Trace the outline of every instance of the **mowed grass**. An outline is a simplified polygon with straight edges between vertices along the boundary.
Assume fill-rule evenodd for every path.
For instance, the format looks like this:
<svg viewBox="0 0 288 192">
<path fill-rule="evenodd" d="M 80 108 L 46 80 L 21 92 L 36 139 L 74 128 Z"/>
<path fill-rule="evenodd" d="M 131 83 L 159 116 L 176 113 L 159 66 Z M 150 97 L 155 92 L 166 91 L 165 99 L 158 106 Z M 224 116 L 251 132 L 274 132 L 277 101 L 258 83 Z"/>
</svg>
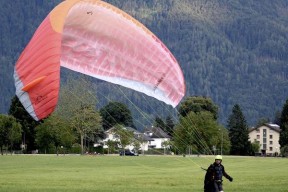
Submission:
<svg viewBox="0 0 288 192">
<path fill-rule="evenodd" d="M 124 192 L 174 192 L 203 191 L 203 180 L 205 173 L 199 166 L 206 168 L 213 162 L 213 157 L 192 157 L 170 156 L 147 156 L 131 157 L 109 156 L 70 156 L 40 155 L 5 155 L 0 157 L 0 192 L 7 192 L 41 192 L 89 192 L 93 191 L 102 192 Z M 284 158 L 252 157 L 236 157 L 224 156 L 223 164 L 225 165 L 226 170 L 235 180 L 231 183 L 225 179 L 224 184 L 224 191 L 266 192 L 277 191 L 288 191 L 287 183 L 288 167 L 288 159 Z"/>
</svg>

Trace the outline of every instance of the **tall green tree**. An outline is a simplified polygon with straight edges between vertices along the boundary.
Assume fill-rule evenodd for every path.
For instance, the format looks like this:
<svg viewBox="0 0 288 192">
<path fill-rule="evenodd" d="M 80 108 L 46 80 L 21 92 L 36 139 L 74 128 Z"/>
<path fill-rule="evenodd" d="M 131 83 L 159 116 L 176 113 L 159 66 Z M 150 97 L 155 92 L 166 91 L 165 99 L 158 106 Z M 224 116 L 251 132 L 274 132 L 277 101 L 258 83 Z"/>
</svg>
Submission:
<svg viewBox="0 0 288 192">
<path fill-rule="evenodd" d="M 82 78 L 77 78 L 69 77 L 66 83 L 62 86 L 60 96 L 58 107 L 56 113 L 69 123 L 76 131 L 78 133 L 81 145 L 81 154 L 85 153 L 84 152 L 84 139 L 88 138 L 94 138 L 94 136 L 103 132 L 102 127 L 102 120 L 100 114 L 96 109 L 97 99 L 94 92 L 94 87 L 92 83 L 88 79 Z"/>
<path fill-rule="evenodd" d="M 14 96 L 11 101 L 11 103 L 9 111 L 9 115 L 11 115 L 15 117 L 18 123 L 19 122 L 21 124 L 22 128 L 22 137 L 24 144 L 26 153 L 27 152 L 31 152 L 31 151 L 36 149 L 35 140 L 35 127 L 41 123 L 41 121 L 35 121 L 29 114 L 25 109 L 19 100 L 17 96 Z"/>
<path fill-rule="evenodd" d="M 233 106 L 232 112 L 228 119 L 228 123 L 227 128 L 228 126 L 230 140 L 231 144 L 231 149 L 230 153 L 233 155 L 249 155 L 251 152 L 251 144 L 249 141 L 249 136 L 248 127 L 245 118 L 239 105 L 237 104 Z"/>
<path fill-rule="evenodd" d="M 225 141 L 224 145 L 227 152 L 229 146 L 229 142 L 227 142 L 227 132 L 222 132 L 224 129 L 214 118 L 213 114 L 207 111 L 196 112 L 191 112 L 186 116 L 180 118 L 179 124 L 176 125 L 175 130 L 173 134 L 173 142 L 176 148 L 183 154 L 190 148 L 198 153 L 213 154 L 212 150 L 213 146 L 220 149 L 223 141 Z"/>
<path fill-rule="evenodd" d="M 156 127 L 158 127 L 162 129 L 163 130 L 165 130 L 166 125 L 164 121 L 163 121 L 161 117 L 157 116 L 156 115 L 153 125 Z"/>
<path fill-rule="evenodd" d="M 107 105 L 100 109 L 100 113 L 103 120 L 103 126 L 104 130 L 107 130 L 117 124 L 122 124 L 120 125 L 131 127 L 135 127 L 133 123 L 133 119 L 131 113 L 131 112 L 125 104 L 118 102 L 116 102 L 112 101 L 114 102 L 109 102 Z"/>
<path fill-rule="evenodd" d="M 218 115 L 218 107 L 213 102 L 210 98 L 198 96 L 194 96 L 190 97 L 187 97 L 181 104 L 179 108 L 179 114 L 184 117 L 190 113 L 188 112 L 193 112 L 198 113 L 202 111 L 208 111 L 212 114 L 214 119 L 217 119 Z"/>
<path fill-rule="evenodd" d="M 84 139 L 86 138 L 90 138 L 87 136 L 91 135 L 92 136 L 98 134 L 102 131 L 102 127 L 101 123 L 102 120 L 99 112 L 95 111 L 92 106 L 84 106 L 78 110 L 77 111 L 73 116 L 71 120 L 71 124 L 74 129 L 75 127 L 75 129 L 80 136 L 81 148 L 81 154 L 84 154 Z"/>
<path fill-rule="evenodd" d="M 254 154 L 259 152 L 260 150 L 260 146 L 261 148 L 260 142 L 256 140 L 254 140 L 251 144 L 251 149 Z"/>
<path fill-rule="evenodd" d="M 45 119 L 43 123 L 42 123 L 36 127 L 36 142 L 40 150 L 44 153 L 50 152 L 51 148 L 52 147 L 56 149 L 57 156 L 59 153 L 59 148 L 62 146 L 66 148 L 71 148 L 71 147 L 75 140 L 75 136 L 73 131 L 70 126 L 69 123 L 60 118 L 59 116 L 53 114 L 46 119 Z M 55 150 L 53 148 L 51 152 Z"/>
<path fill-rule="evenodd" d="M 134 139 L 134 133 L 131 131 L 126 129 L 123 125 L 117 124 L 116 126 L 115 124 L 113 131 L 115 135 L 119 138 L 119 142 L 123 150 L 123 153 L 125 150 L 126 146 L 127 146 L 133 143 Z M 126 155 L 125 154 L 125 153 L 122 154 Z"/>
<path fill-rule="evenodd" d="M 287 99 L 283 107 L 281 114 L 280 123 L 280 127 L 281 131 L 280 134 L 279 143 L 281 147 L 282 148 L 286 146 L 288 146 L 288 99 Z"/>
<path fill-rule="evenodd" d="M 172 115 L 168 115 L 166 118 L 166 125 L 165 130 L 169 136 L 172 136 L 174 131 L 174 127 L 175 125 L 173 120 L 171 116 Z"/>
<path fill-rule="evenodd" d="M 12 153 L 14 143 L 17 142 L 21 141 L 21 134 L 22 130 L 21 128 L 21 124 L 17 122 L 17 121 L 13 116 L 0 114 L 0 148 L 2 156 L 3 154 L 3 147 L 6 145 L 8 150 L 9 145 Z"/>
<path fill-rule="evenodd" d="M 273 121 L 274 124 L 280 125 L 281 121 L 281 112 L 279 111 L 278 110 L 275 114 Z"/>
<path fill-rule="evenodd" d="M 113 153 L 114 153 L 117 148 L 118 144 L 118 141 L 114 141 L 109 139 L 106 143 L 106 144 L 108 147 L 108 152 L 107 150 L 108 154 Z"/>
</svg>

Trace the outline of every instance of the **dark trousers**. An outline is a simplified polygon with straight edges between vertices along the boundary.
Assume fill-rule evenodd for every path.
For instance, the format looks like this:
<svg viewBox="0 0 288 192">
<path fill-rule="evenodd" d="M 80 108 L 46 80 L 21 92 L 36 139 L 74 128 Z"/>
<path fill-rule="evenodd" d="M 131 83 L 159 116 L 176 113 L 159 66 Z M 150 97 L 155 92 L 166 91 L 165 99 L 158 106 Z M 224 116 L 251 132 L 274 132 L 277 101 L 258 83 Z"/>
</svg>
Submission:
<svg viewBox="0 0 288 192">
<path fill-rule="evenodd" d="M 214 184 L 214 192 L 216 192 L 223 191 L 222 182 L 223 181 L 216 181 L 215 179 Z"/>
<path fill-rule="evenodd" d="M 208 182 L 205 182 L 204 187 L 204 192 L 216 192 L 223 191 L 222 182 L 223 181 L 212 181 Z"/>
</svg>

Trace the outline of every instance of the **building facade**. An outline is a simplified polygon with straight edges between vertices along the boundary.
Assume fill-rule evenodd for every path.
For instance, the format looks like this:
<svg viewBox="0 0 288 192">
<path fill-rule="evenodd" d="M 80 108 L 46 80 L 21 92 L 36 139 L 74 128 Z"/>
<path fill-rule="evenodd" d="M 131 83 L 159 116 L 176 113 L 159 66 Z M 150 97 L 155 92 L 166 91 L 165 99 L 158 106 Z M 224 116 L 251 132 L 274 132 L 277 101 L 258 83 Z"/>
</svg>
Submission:
<svg viewBox="0 0 288 192">
<path fill-rule="evenodd" d="M 261 126 L 249 129 L 249 140 L 252 142 L 250 143 L 257 142 L 260 144 L 260 148 L 259 153 L 263 154 L 261 155 L 266 155 L 271 156 L 278 155 L 280 152 L 280 146 L 279 142 L 280 132 L 280 126 L 276 124 L 266 123 Z"/>
<path fill-rule="evenodd" d="M 149 147 L 149 143 L 154 140 L 152 138 L 148 137 L 142 133 L 130 127 L 124 127 L 123 129 L 129 130 L 129 131 L 133 132 L 134 138 L 140 142 L 140 149 L 138 150 L 147 151 Z M 118 141 L 119 143 L 120 139 L 119 136 L 115 134 L 114 129 L 114 127 L 113 127 L 106 131 L 105 132 L 106 138 L 102 140 L 103 146 L 103 148 L 106 149 L 108 148 L 107 142 L 110 140 L 111 141 Z M 132 144 L 125 147 L 125 149 L 134 150 L 135 147 L 133 142 Z"/>
<path fill-rule="evenodd" d="M 171 138 L 168 134 L 158 127 L 153 127 L 145 128 L 144 133 L 142 133 L 130 127 L 124 127 L 122 128 L 132 132 L 133 132 L 134 138 L 136 140 L 140 143 L 140 148 L 137 150 L 141 150 L 144 155 L 144 151 L 148 151 L 150 149 L 164 149 L 164 150 L 170 147 L 171 146 L 167 146 L 167 142 L 169 142 Z M 105 135 L 106 135 L 105 139 L 103 139 L 101 143 L 104 149 L 108 149 L 109 148 L 107 144 L 110 141 L 115 141 L 119 142 L 120 140 L 119 136 L 115 134 L 114 127 L 113 127 L 106 131 L 105 130 Z M 134 143 L 131 144 L 125 147 L 125 149 L 133 151 L 135 148 Z M 118 146 L 119 148 L 122 146 Z"/>
<path fill-rule="evenodd" d="M 170 141 L 171 137 L 165 132 L 160 128 L 158 127 L 152 127 L 154 126 L 150 127 L 144 128 L 144 135 L 148 136 L 149 137 L 153 139 L 149 141 L 149 148 L 161 149 L 169 147 L 170 146 L 162 145 Z"/>
</svg>

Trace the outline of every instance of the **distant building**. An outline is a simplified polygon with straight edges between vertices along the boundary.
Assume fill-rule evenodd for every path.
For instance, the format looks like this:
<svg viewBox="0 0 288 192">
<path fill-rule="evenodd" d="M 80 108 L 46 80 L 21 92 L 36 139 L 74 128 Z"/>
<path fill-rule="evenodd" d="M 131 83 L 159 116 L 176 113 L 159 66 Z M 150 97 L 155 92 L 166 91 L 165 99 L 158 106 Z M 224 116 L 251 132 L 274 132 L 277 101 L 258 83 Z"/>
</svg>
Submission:
<svg viewBox="0 0 288 192">
<path fill-rule="evenodd" d="M 164 147 L 163 142 L 170 141 L 171 137 L 159 127 L 152 127 L 146 128 L 144 129 L 144 133 L 142 133 L 130 127 L 124 127 L 124 129 L 131 131 L 134 135 L 134 139 L 140 142 L 140 149 L 138 150 L 147 151 L 152 148 L 159 149 L 169 148 L 169 146 L 165 146 Z M 114 134 L 114 127 L 113 127 L 106 131 L 105 132 L 106 138 L 102 140 L 103 149 L 104 148 L 108 148 L 107 142 L 110 140 L 111 141 L 120 141 L 119 136 Z M 134 150 L 134 145 L 133 143 L 130 145 L 126 146 L 126 149 L 133 150 Z"/>
<path fill-rule="evenodd" d="M 280 126 L 276 124 L 266 123 L 263 125 L 258 127 L 252 128 L 249 129 L 249 140 L 253 143 L 254 141 L 259 142 L 260 146 L 260 150 L 259 153 L 261 153 L 263 155 L 272 155 L 279 154 L 280 152 L 280 146 L 279 142 L 280 132 Z"/>
<path fill-rule="evenodd" d="M 129 127 L 124 127 L 124 129 L 128 130 L 132 132 L 133 132 L 135 140 L 138 140 L 140 143 L 140 150 L 148 151 L 149 141 L 150 143 L 153 139 L 147 136 L 133 128 Z M 120 141 L 119 136 L 114 134 L 114 127 L 113 127 L 106 131 L 105 132 L 106 138 L 102 141 L 103 145 L 103 148 L 108 148 L 107 143 L 109 140 L 114 141 Z M 132 144 L 125 147 L 127 148 L 125 149 L 134 150 L 134 145 Z"/>
<path fill-rule="evenodd" d="M 170 141 L 171 137 L 165 132 L 160 128 L 158 127 L 153 127 L 153 126 L 144 129 L 144 133 L 147 137 L 148 136 L 154 140 L 149 141 L 149 143 L 148 147 L 151 148 L 161 149 L 164 148 L 163 143 L 163 142 Z"/>
</svg>

